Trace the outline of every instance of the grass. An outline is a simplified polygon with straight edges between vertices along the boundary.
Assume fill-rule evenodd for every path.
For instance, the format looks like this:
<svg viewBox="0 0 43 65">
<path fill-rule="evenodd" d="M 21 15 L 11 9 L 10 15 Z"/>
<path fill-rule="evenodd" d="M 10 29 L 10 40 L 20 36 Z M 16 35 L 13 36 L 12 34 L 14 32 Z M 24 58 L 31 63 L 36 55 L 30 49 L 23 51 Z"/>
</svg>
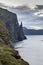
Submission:
<svg viewBox="0 0 43 65">
<path fill-rule="evenodd" d="M 0 65 L 27 65 L 27 63 L 23 60 L 20 58 L 18 59 L 14 57 L 19 54 L 18 53 L 18 52 L 8 47 L 7 48 L 5 47 L 0 47 Z M 13 57 L 13 55 L 14 55 L 14 56 Z"/>
<path fill-rule="evenodd" d="M 6 27 L 3 26 L 5 25 L 0 24 L 0 65 L 27 65 L 29 64 L 22 59 L 21 58 L 19 55 L 18 51 L 17 51 L 13 49 L 9 46 L 10 43 L 8 42 L 12 39 L 10 39 L 8 29 L 7 31 Z M 8 43 L 8 44 L 7 45 L 7 43 Z"/>
</svg>

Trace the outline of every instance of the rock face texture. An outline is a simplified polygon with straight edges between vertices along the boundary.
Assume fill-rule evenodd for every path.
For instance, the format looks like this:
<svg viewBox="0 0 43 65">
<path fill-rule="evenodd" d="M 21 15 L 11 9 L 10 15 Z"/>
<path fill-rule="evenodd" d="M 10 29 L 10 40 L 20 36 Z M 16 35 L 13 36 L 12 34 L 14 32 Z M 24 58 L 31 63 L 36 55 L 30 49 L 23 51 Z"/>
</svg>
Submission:
<svg viewBox="0 0 43 65">
<path fill-rule="evenodd" d="M 9 31 L 7 29 L 4 25 L 0 23 L 0 65 L 30 65 L 22 59 L 19 54 L 18 51 L 17 51 L 12 48 L 11 49 L 10 42 L 11 40 Z"/>
<path fill-rule="evenodd" d="M 19 54 L 18 51 L 15 50 L 11 47 L 11 42 L 10 42 L 12 39 L 18 40 L 18 29 L 21 30 L 21 26 L 19 27 L 19 25 L 17 21 L 16 14 L 12 14 L 12 13 L 6 10 L 0 8 L 0 65 L 29 65 L 27 62 L 24 61 L 20 56 Z M 15 36 L 14 38 L 12 37 Z M 20 34 L 20 36 L 22 35 Z M 22 37 L 20 37 L 22 39 Z M 6 26 L 7 26 L 7 29 Z M 16 34 L 17 34 L 17 37 Z M 5 25 L 5 24 L 7 24 Z M 20 29 L 19 28 L 20 28 Z M 20 33 L 20 32 L 19 32 Z M 12 38 L 12 39 L 11 38 Z"/>
<path fill-rule="evenodd" d="M 20 41 L 24 39 L 26 39 L 26 36 L 25 38 L 22 26 L 22 21 L 20 27 L 19 25 L 18 34 L 18 40 Z"/>
<path fill-rule="evenodd" d="M 2 21 L 3 25 L 5 23 L 6 26 L 9 31 L 12 38 L 12 41 L 13 43 L 19 41 L 26 39 L 26 37 L 24 35 L 22 27 L 22 22 L 20 26 L 19 26 L 16 14 L 13 13 L 8 11 L 8 10 L 0 8 L 0 20 L 5 22 L 3 23 Z"/>
</svg>

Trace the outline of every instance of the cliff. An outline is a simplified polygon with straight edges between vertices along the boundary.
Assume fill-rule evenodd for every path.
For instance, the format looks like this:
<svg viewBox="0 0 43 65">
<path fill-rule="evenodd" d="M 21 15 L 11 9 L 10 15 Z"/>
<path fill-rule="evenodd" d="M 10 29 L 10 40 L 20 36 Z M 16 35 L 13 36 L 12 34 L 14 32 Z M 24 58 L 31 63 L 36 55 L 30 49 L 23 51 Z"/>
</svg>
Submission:
<svg viewBox="0 0 43 65">
<path fill-rule="evenodd" d="M 24 34 L 27 35 L 43 35 L 43 29 L 36 30 L 34 29 L 28 29 L 24 27 L 23 28 Z"/>
<path fill-rule="evenodd" d="M 6 27 L 4 25 L 0 24 L 0 65 L 30 65 L 22 59 L 19 54 L 18 51 L 15 50 L 11 48 L 10 43 L 11 39 L 9 34 L 10 34 Z"/>
<path fill-rule="evenodd" d="M 13 41 L 16 42 L 17 40 L 20 41 L 18 40 L 18 37 L 21 38 L 22 41 L 22 34 L 25 35 L 23 34 L 22 26 L 21 25 L 19 26 L 18 21 L 17 21 L 17 17 L 16 14 L 14 14 L 6 10 L 0 8 L 0 65 L 30 65 L 22 59 L 19 54 L 18 51 L 16 51 L 14 48 L 11 47 L 11 41 Z M 20 33 L 20 37 L 19 36 L 18 34 Z M 20 30 L 21 32 L 19 32 Z M 19 30 L 19 31 L 18 30 Z M 22 30 L 22 31 L 21 30 Z M 21 33 L 22 32 L 22 33 Z M 16 34 L 17 34 L 17 35 Z M 24 39 L 24 38 L 23 39 Z"/>
<path fill-rule="evenodd" d="M 8 11 L 8 10 L 0 8 L 0 20 L 2 24 L 3 22 L 3 26 L 4 24 L 9 31 L 12 39 L 12 41 L 13 43 L 19 41 L 26 39 L 23 32 L 22 25 L 21 27 L 19 26 L 16 14 L 13 13 Z M 19 36 L 19 34 L 20 34 L 20 35 Z"/>
</svg>

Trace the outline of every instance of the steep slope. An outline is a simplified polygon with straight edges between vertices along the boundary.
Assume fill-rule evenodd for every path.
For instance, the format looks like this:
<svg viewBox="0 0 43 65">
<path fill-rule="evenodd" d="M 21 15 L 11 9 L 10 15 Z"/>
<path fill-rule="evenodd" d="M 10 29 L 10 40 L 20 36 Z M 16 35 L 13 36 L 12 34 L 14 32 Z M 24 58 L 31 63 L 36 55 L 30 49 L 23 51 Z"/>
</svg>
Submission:
<svg viewBox="0 0 43 65">
<path fill-rule="evenodd" d="M 22 26 L 20 30 L 20 26 L 19 27 L 18 20 L 17 20 L 17 17 L 16 14 L 13 13 L 8 11 L 8 10 L 0 8 L 0 21 L 2 21 L 2 22 L 0 22 L 0 23 L 3 23 L 7 28 L 9 31 L 12 38 L 12 41 L 14 43 L 14 42 L 20 41 L 26 38 L 25 37 L 23 32 Z M 21 31 L 20 33 L 19 31 Z M 19 36 L 19 39 L 18 39 Z M 20 34 L 20 35 L 19 35 Z M 23 35 L 22 34 L 23 34 Z M 19 40 L 20 39 L 20 40 Z"/>
<path fill-rule="evenodd" d="M 4 25 L 0 24 L 0 65 L 30 65 L 22 59 L 19 55 L 18 51 L 15 50 L 11 48 L 10 43 L 11 40 L 9 31 L 8 31 Z"/>
</svg>

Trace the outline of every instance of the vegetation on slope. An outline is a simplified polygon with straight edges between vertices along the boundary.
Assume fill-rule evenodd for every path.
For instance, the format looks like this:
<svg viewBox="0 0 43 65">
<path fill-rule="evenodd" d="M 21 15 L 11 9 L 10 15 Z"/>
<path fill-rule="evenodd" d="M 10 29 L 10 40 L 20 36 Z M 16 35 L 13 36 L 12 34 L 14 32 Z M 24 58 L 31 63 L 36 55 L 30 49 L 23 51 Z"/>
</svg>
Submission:
<svg viewBox="0 0 43 65">
<path fill-rule="evenodd" d="M 0 65 L 30 65 L 22 59 L 21 58 L 19 55 L 18 51 L 15 50 L 10 47 L 10 43 L 11 39 L 8 31 L 4 25 L 2 24 L 0 24 Z"/>
</svg>

